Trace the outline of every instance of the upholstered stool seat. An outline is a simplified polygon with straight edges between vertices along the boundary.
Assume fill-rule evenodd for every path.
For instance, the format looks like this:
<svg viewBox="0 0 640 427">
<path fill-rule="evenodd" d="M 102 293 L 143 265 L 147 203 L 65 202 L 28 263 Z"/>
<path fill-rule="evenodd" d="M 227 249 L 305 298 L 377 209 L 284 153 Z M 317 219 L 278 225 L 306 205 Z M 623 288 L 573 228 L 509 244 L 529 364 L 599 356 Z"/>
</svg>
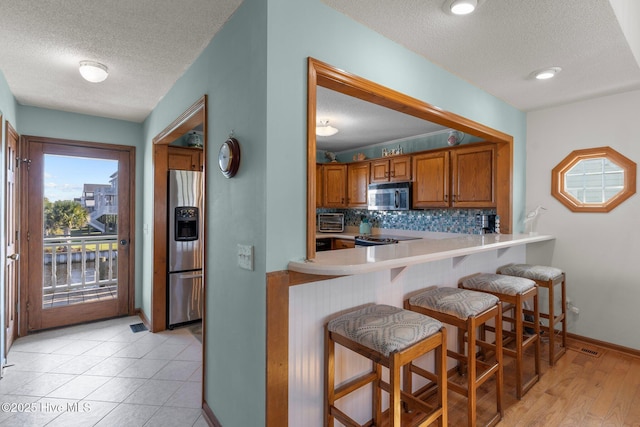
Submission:
<svg viewBox="0 0 640 427">
<path fill-rule="evenodd" d="M 504 341 L 503 350 L 504 354 L 515 359 L 516 369 L 516 396 L 519 400 L 539 379 L 540 373 L 540 353 L 539 320 L 538 298 L 536 282 L 525 278 L 488 273 L 481 273 L 463 279 L 458 283 L 461 288 L 486 292 L 494 295 L 502 301 L 503 319 L 512 325 L 512 330 L 508 331 L 503 330 L 503 335 L 509 338 Z M 524 351 L 532 346 L 534 351 L 534 373 L 528 381 L 524 382 Z M 523 320 L 525 301 L 532 301 L 534 322 L 527 322 Z M 531 327 L 535 333 L 529 336 L 525 336 L 525 325 Z M 504 316 L 505 312 L 512 312 L 512 317 Z M 515 342 L 514 349 L 506 345 Z"/>
<path fill-rule="evenodd" d="M 496 425 L 503 417 L 502 399 L 503 389 L 502 348 L 502 314 L 501 303 L 497 297 L 489 293 L 446 287 L 431 287 L 416 294 L 405 300 L 405 308 L 429 316 L 456 327 L 458 331 L 458 347 L 456 351 L 447 350 L 448 356 L 458 361 L 458 367 L 466 366 L 467 386 L 461 385 L 453 381 L 449 381 L 448 388 L 466 397 L 468 409 L 468 427 L 475 427 L 477 422 L 477 389 L 490 379 L 495 377 L 496 403 L 496 414 L 491 417 L 485 425 L 490 426 Z M 488 342 L 484 333 L 478 334 L 491 319 L 495 326 L 495 342 Z M 496 360 L 491 364 L 486 357 L 488 351 L 493 352 Z M 413 368 L 419 375 L 421 370 Z M 455 371 L 451 370 L 451 375 L 455 375 Z"/>
<path fill-rule="evenodd" d="M 325 416 L 325 425 L 333 427 L 335 419 L 348 426 L 361 426 L 336 406 L 336 401 L 370 383 L 373 385 L 372 419 L 368 425 L 380 426 L 382 422 L 381 389 L 389 393 L 389 426 L 400 427 L 403 403 L 406 408 L 419 411 L 423 416 L 414 416 L 412 425 L 426 426 L 437 420 L 439 425 L 447 425 L 446 358 L 446 331 L 441 322 L 430 317 L 404 309 L 387 305 L 371 305 L 345 313 L 329 321 L 325 327 L 325 388 L 326 393 Z M 401 390 L 401 370 L 407 364 L 431 351 L 435 352 L 435 372 L 438 400 L 435 405 L 429 405 L 413 395 L 410 389 Z M 351 380 L 335 388 L 335 342 L 370 360 L 374 363 L 372 371 Z M 382 366 L 389 368 L 389 382 L 382 380 Z"/>
<path fill-rule="evenodd" d="M 558 359 L 566 352 L 567 324 L 566 313 L 566 281 L 564 272 L 560 269 L 554 267 L 537 265 L 523 264 L 511 264 L 499 268 L 497 272 L 500 274 L 527 278 L 535 281 L 539 287 L 547 288 L 548 294 L 548 307 L 546 312 L 540 311 L 540 316 L 548 322 L 540 327 L 548 333 L 549 347 L 549 365 L 553 366 Z M 561 295 L 561 309 L 559 314 L 555 315 L 555 294 L 554 289 L 556 285 L 560 285 Z M 561 341 L 556 347 L 556 324 L 561 323 L 560 335 Z"/>
</svg>

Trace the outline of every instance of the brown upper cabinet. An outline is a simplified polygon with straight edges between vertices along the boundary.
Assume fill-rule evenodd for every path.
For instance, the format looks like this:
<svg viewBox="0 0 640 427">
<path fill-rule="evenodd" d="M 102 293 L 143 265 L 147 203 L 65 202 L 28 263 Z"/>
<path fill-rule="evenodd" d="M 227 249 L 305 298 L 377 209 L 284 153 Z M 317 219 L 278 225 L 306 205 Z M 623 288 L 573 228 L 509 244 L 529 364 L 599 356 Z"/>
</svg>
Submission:
<svg viewBox="0 0 640 427">
<path fill-rule="evenodd" d="M 399 157 L 387 158 L 383 158 L 371 161 L 371 174 L 370 183 L 376 183 L 394 181 L 411 181 L 411 156 L 397 156 Z"/>
<path fill-rule="evenodd" d="M 316 190 L 315 188 L 316 196 L 316 208 L 324 207 L 323 196 L 323 171 L 322 164 L 316 164 Z"/>
<path fill-rule="evenodd" d="M 173 146 L 168 146 L 168 168 L 171 170 L 186 170 L 203 171 L 203 150 L 199 148 L 192 148 Z"/>
<path fill-rule="evenodd" d="M 351 163 L 347 167 L 347 178 L 348 192 L 347 205 L 350 207 L 367 207 L 367 194 L 369 179 L 370 163 L 368 162 Z"/>
<path fill-rule="evenodd" d="M 471 145 L 467 147 L 458 148 L 451 151 L 452 178 L 452 207 L 476 207 L 487 208 L 496 206 L 495 192 L 496 182 L 496 152 L 494 144 L 481 146 Z"/>
<path fill-rule="evenodd" d="M 413 171 L 414 177 L 412 194 L 414 208 L 426 208 L 449 207 L 450 187 L 449 183 L 450 179 L 450 155 L 449 151 L 438 151 L 434 152 L 420 154 L 413 156 Z"/>
<path fill-rule="evenodd" d="M 494 144 L 476 144 L 453 149 L 424 153 L 413 156 L 414 183 L 413 188 L 413 208 L 462 207 L 478 207 L 487 208 L 496 206 L 495 192 L 496 182 L 496 149 Z"/>
<path fill-rule="evenodd" d="M 322 174 L 323 206 L 329 208 L 339 208 L 346 207 L 347 191 L 347 164 L 330 164 L 322 164 Z"/>
<path fill-rule="evenodd" d="M 368 184 L 372 182 L 405 181 L 411 180 L 411 171 L 413 171 L 413 208 L 487 208 L 496 207 L 495 189 L 496 185 L 496 144 L 477 143 L 472 145 L 424 152 L 390 159 L 379 159 L 368 162 L 316 164 L 316 207 L 336 208 L 355 207 L 366 208 Z M 380 177 L 385 175 L 383 168 L 397 172 L 393 177 L 388 171 L 386 180 L 373 181 L 376 175 Z"/>
</svg>

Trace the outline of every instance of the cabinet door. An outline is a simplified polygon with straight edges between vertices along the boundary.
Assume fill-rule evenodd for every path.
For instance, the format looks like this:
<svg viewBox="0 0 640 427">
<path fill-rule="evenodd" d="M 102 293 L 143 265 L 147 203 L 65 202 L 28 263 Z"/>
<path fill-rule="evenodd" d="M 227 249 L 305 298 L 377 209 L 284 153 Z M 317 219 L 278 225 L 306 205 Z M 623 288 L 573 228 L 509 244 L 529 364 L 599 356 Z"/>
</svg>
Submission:
<svg viewBox="0 0 640 427">
<path fill-rule="evenodd" d="M 390 164 L 390 181 L 411 181 L 411 156 L 403 156 L 394 158 L 389 160 Z"/>
<path fill-rule="evenodd" d="M 325 164 L 323 167 L 323 201 L 325 207 L 346 207 L 346 189 L 347 181 L 346 177 L 347 167 L 345 164 Z"/>
<path fill-rule="evenodd" d="M 459 148 L 451 151 L 452 175 L 452 206 L 459 207 L 496 207 L 495 197 L 496 163 L 495 145 L 484 146 Z"/>
<path fill-rule="evenodd" d="M 354 248 L 355 246 L 355 242 L 354 240 L 342 239 L 334 239 L 333 242 L 333 248 L 334 250 L 343 249 Z"/>
<path fill-rule="evenodd" d="M 449 152 L 445 151 L 421 154 L 413 157 L 413 173 L 414 177 L 412 194 L 413 196 L 413 208 L 449 207 Z"/>
<path fill-rule="evenodd" d="M 316 164 L 316 207 L 318 208 L 323 207 L 323 169 L 321 164 Z"/>
<path fill-rule="evenodd" d="M 197 149 L 181 147 L 169 146 L 168 149 L 168 168 L 172 170 L 202 170 L 202 149 Z"/>
<path fill-rule="evenodd" d="M 370 182 L 372 183 L 389 182 L 390 164 L 388 159 L 379 159 L 371 162 L 371 173 Z"/>
<path fill-rule="evenodd" d="M 347 203 L 349 207 L 367 207 L 367 193 L 369 181 L 369 172 L 370 164 L 368 163 L 357 163 L 348 165 L 347 171 L 348 195 Z"/>
</svg>

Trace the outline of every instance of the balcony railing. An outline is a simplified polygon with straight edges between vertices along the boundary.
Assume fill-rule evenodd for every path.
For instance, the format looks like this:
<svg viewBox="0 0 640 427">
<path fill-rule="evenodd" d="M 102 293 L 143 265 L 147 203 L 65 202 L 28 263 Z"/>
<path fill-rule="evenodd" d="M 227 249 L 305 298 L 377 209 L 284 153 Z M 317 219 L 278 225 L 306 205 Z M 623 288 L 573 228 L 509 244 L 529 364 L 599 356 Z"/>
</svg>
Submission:
<svg viewBox="0 0 640 427">
<path fill-rule="evenodd" d="M 117 298 L 117 254 L 118 244 L 116 234 L 105 236 L 81 236 L 44 238 L 43 293 L 43 308 L 106 299 Z"/>
</svg>

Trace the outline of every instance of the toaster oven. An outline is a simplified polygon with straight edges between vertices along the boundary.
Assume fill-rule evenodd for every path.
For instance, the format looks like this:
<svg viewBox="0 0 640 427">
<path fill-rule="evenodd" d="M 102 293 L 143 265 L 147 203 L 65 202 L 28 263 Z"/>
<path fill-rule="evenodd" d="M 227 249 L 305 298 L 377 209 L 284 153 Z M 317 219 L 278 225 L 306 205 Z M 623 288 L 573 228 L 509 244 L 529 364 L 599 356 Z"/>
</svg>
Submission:
<svg viewBox="0 0 640 427">
<path fill-rule="evenodd" d="M 344 214 L 340 213 L 321 213 L 317 215 L 318 232 L 344 232 Z"/>
</svg>

